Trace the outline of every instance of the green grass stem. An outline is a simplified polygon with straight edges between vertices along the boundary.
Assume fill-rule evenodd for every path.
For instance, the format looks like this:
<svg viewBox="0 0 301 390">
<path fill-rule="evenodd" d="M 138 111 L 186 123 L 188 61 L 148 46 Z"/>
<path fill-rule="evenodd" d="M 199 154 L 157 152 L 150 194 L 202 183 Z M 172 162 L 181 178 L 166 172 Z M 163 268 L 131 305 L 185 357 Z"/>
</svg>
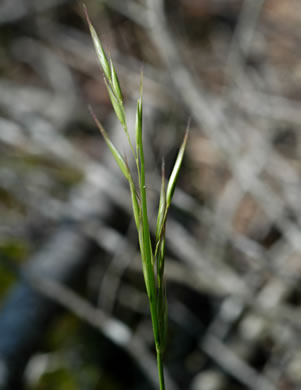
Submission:
<svg viewBox="0 0 301 390">
<path fill-rule="evenodd" d="M 143 274 L 149 303 L 156 353 L 160 390 L 165 390 L 164 378 L 163 357 L 167 336 L 167 305 L 165 281 L 164 277 L 165 235 L 167 215 L 175 189 L 178 175 L 182 163 L 187 141 L 188 129 L 186 133 L 166 187 L 164 163 L 162 165 L 162 181 L 158 211 L 154 252 L 152 246 L 148 215 L 147 198 L 147 188 L 145 174 L 145 167 L 143 143 L 143 116 L 142 101 L 143 79 L 141 74 L 140 89 L 140 96 L 137 103 L 136 120 L 136 148 L 133 147 L 128 130 L 124 108 L 122 91 L 114 65 L 111 58 L 109 60 L 92 24 L 84 6 L 86 18 L 100 65 L 104 73 L 106 86 L 116 115 L 122 126 L 129 143 L 136 164 L 138 179 L 138 189 L 136 187 L 127 162 L 122 156 L 110 139 L 91 107 L 90 112 L 106 143 L 121 171 L 129 184 L 134 218 L 138 234 Z"/>
</svg>

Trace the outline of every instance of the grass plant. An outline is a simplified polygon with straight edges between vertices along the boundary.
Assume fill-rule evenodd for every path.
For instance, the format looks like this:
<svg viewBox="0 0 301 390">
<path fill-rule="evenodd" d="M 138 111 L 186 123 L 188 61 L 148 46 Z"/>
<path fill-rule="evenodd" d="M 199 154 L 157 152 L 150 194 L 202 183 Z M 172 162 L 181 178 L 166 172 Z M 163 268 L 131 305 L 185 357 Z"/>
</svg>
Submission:
<svg viewBox="0 0 301 390">
<path fill-rule="evenodd" d="M 163 356 L 166 344 L 167 334 L 167 324 L 168 318 L 166 292 L 164 273 L 165 241 L 165 235 L 167 215 L 175 189 L 178 175 L 182 163 L 188 135 L 187 129 L 168 182 L 166 185 L 164 163 L 162 163 L 162 179 L 154 245 L 152 245 L 148 215 L 144 154 L 142 137 L 143 121 L 143 104 L 142 100 L 143 84 L 142 75 L 140 83 L 140 95 L 137 102 L 135 133 L 135 148 L 132 143 L 127 124 L 122 91 L 112 59 L 106 54 L 88 15 L 86 8 L 84 7 L 86 18 L 100 65 L 104 75 L 104 79 L 113 108 L 118 119 L 128 140 L 132 155 L 135 161 L 138 179 L 138 185 L 136 186 L 128 165 L 127 159 L 123 157 L 113 143 L 91 107 L 90 112 L 106 143 L 124 176 L 129 184 L 134 218 L 138 234 L 143 273 L 150 309 L 157 360 L 160 390 L 164 390 Z"/>
</svg>

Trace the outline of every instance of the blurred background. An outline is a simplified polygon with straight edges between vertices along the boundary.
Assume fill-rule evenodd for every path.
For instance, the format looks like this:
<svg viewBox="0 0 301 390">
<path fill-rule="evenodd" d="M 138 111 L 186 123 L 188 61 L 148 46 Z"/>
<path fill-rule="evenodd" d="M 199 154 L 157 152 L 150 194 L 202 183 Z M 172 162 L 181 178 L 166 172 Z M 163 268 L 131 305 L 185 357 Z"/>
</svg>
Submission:
<svg viewBox="0 0 301 390">
<path fill-rule="evenodd" d="M 160 185 L 161 159 L 165 158 L 168 176 L 190 117 L 191 127 L 187 150 L 168 221 L 166 271 L 169 312 L 169 329 L 166 362 L 167 390 L 284 390 L 301 389 L 301 292 L 300 287 L 301 265 L 301 159 L 300 133 L 301 129 L 301 3 L 294 0 L 85 0 L 88 12 L 105 48 L 114 61 L 125 97 L 129 124 L 133 124 L 141 69 L 144 74 L 144 131 L 150 216 L 154 228 Z M 66 0 L 2 0 L 0 4 L 0 339 L 0 388 L 10 390 L 157 389 L 157 374 L 148 304 L 144 286 L 128 189 L 93 122 L 87 108 L 90 103 L 121 152 L 132 162 L 123 132 L 113 113 L 85 20 L 81 1 Z"/>
</svg>

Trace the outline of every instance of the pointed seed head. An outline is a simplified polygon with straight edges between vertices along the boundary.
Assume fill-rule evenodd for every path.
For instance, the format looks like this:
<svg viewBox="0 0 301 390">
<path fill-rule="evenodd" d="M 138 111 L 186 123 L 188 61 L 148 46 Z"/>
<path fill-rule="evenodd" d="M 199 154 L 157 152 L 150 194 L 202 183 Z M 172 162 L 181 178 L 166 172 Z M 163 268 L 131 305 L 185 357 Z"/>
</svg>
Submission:
<svg viewBox="0 0 301 390">
<path fill-rule="evenodd" d="M 124 128 L 125 126 L 126 128 L 126 123 L 124 109 L 120 100 L 115 96 L 114 92 L 111 87 L 107 80 L 105 80 L 106 85 L 110 98 L 111 102 L 117 117 Z"/>
<path fill-rule="evenodd" d="M 108 80 L 111 80 L 111 74 L 110 67 L 106 54 L 98 37 L 95 29 L 92 24 L 88 14 L 86 6 L 84 4 L 84 9 L 85 15 L 89 28 L 90 32 L 94 45 L 97 56 L 102 69 L 105 75 Z"/>
<path fill-rule="evenodd" d="M 111 76 L 112 84 L 112 88 L 115 95 L 120 101 L 121 102 L 123 101 L 122 92 L 120 86 L 119 81 L 115 68 L 111 59 L 110 60 Z"/>
</svg>

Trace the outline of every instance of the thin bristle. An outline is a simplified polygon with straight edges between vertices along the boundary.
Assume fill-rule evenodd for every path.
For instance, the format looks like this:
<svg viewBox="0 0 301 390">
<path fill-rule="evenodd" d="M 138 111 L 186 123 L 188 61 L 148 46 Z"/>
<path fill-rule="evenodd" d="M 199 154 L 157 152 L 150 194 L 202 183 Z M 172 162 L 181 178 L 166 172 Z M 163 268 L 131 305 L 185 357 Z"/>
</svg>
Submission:
<svg viewBox="0 0 301 390">
<path fill-rule="evenodd" d="M 187 123 L 185 131 L 183 143 L 185 143 L 185 145 L 186 145 L 188 137 L 190 131 L 191 123 L 191 117 L 189 117 Z"/>
<path fill-rule="evenodd" d="M 86 20 L 89 25 L 92 24 L 90 18 L 88 14 L 87 8 L 85 3 L 83 3 L 83 7 L 84 13 Z"/>
<path fill-rule="evenodd" d="M 104 136 L 104 131 L 103 127 L 97 117 L 91 105 L 88 105 L 88 109 L 93 119 L 102 135 Z"/>
<path fill-rule="evenodd" d="M 161 170 L 161 177 L 164 178 L 165 178 L 165 161 L 164 157 L 162 157 Z"/>
<path fill-rule="evenodd" d="M 139 88 L 140 98 L 142 98 L 143 94 L 143 77 L 144 79 L 143 66 L 140 72 L 140 81 Z"/>
</svg>

